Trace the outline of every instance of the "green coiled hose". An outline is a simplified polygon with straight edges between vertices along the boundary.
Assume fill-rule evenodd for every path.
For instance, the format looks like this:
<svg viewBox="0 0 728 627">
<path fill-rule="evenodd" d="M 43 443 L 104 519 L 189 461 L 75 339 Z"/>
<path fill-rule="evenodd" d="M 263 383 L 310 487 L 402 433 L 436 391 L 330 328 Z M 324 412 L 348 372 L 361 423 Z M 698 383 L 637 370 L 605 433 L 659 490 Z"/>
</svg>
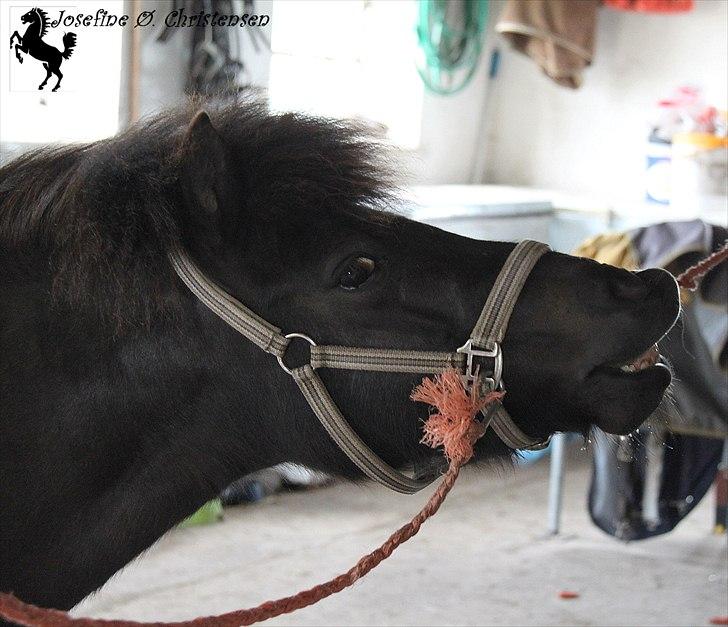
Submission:
<svg viewBox="0 0 728 627">
<path fill-rule="evenodd" d="M 424 64 L 417 68 L 424 83 L 429 90 L 440 95 L 449 95 L 461 91 L 471 80 L 476 70 L 483 45 L 488 14 L 488 0 L 419 0 L 417 35 L 420 48 L 424 55 Z"/>
</svg>

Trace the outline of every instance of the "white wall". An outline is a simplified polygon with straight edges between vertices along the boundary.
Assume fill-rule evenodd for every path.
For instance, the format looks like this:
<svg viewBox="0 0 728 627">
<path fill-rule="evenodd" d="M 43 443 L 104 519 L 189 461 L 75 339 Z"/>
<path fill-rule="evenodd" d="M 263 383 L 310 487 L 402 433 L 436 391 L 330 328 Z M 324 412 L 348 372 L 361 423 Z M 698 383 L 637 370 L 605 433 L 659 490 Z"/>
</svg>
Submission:
<svg viewBox="0 0 728 627">
<path fill-rule="evenodd" d="M 192 28 L 180 28 L 164 43 L 157 41 L 157 37 L 163 26 L 163 17 L 175 8 L 172 0 L 143 0 L 141 10 L 156 10 L 155 26 L 142 29 L 140 92 L 140 112 L 142 116 L 181 102 L 185 98 L 184 90 L 189 59 Z M 240 57 L 245 65 L 246 70 L 242 80 L 250 85 L 267 86 L 269 66 L 269 51 L 262 47 L 256 52 L 245 29 L 241 29 L 241 48 Z M 256 0 L 255 13 L 271 15 L 272 5 L 271 0 Z M 270 40 L 271 24 L 260 29 Z"/>
<path fill-rule="evenodd" d="M 451 96 L 440 96 L 426 91 L 423 99 L 422 122 L 420 146 L 408 167 L 412 178 L 416 184 L 470 183 L 476 173 L 473 169 L 477 154 L 483 143 L 480 126 L 486 97 L 488 80 L 489 50 L 484 50 L 477 70 L 471 82 L 463 91 Z"/>
<path fill-rule="evenodd" d="M 474 157 L 483 141 L 478 139 L 478 132 L 486 90 L 489 53 L 484 52 L 475 76 L 467 88 L 455 96 L 447 97 L 426 93 L 423 102 L 421 143 L 420 149 L 406 156 L 404 166 L 406 173 L 404 179 L 420 183 L 470 182 L 473 176 Z M 155 41 L 163 21 L 159 18 L 154 28 L 143 29 L 142 36 L 140 102 L 141 114 L 145 115 L 178 102 L 183 98 L 186 71 L 188 62 L 190 32 L 183 29 L 165 43 Z M 244 35 L 242 57 L 248 65 L 249 73 L 246 78 L 251 84 L 264 87 L 268 84 L 270 54 L 265 51 L 255 53 L 248 37 Z M 142 10 L 156 9 L 158 17 L 167 14 L 172 8 L 171 0 L 142 0 Z M 256 0 L 256 13 L 273 14 L 273 0 Z M 270 39 L 272 23 L 263 29 Z"/>
<path fill-rule="evenodd" d="M 421 146 L 406 162 L 410 181 L 421 184 L 484 182 L 554 188 L 566 191 L 639 198 L 643 197 L 644 149 L 648 117 L 654 102 L 672 88 L 686 82 L 702 84 L 712 102 L 727 107 L 728 43 L 728 0 L 698 0 L 692 13 L 662 16 L 599 9 L 595 63 L 586 70 L 584 85 L 576 92 L 556 85 L 544 76 L 534 62 L 513 50 L 492 30 L 506 0 L 491 0 L 487 39 L 477 72 L 469 86 L 458 95 L 445 97 L 426 93 L 423 104 Z M 145 29 L 142 53 L 141 109 L 144 114 L 181 99 L 187 60 L 187 33 L 178 33 L 166 45 L 155 42 L 156 30 Z M 242 58 L 251 64 L 253 84 L 267 85 L 268 55 L 254 56 L 246 49 Z M 501 51 L 500 71 L 494 80 L 487 79 L 491 53 L 496 45 Z M 156 0 L 144 0 L 144 8 L 155 8 L 165 14 L 172 3 Z M 257 0 L 257 12 L 271 13 L 271 0 Z"/>
<path fill-rule="evenodd" d="M 492 83 L 485 114 L 488 132 L 484 147 L 487 157 L 481 181 L 493 183 L 504 183 L 600 194 L 609 197 L 643 197 L 644 150 L 648 127 L 647 121 L 654 103 L 674 87 L 687 83 L 702 86 L 711 103 L 723 108 L 727 108 L 728 58 L 728 0 L 697 0 L 694 12 L 674 15 L 648 15 L 601 8 L 598 17 L 597 42 L 593 65 L 586 69 L 583 87 L 575 91 L 560 87 L 544 76 L 532 60 L 512 50 L 501 40 L 502 60 L 499 76 Z M 494 18 L 503 5 L 493 1 Z"/>
</svg>

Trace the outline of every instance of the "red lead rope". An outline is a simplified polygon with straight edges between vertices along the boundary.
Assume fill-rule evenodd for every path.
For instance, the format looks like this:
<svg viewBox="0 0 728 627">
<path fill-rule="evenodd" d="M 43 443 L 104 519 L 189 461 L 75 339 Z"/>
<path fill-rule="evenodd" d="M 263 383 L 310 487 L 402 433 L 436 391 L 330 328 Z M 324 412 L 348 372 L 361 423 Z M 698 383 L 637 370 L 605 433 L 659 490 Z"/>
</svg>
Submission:
<svg viewBox="0 0 728 627">
<path fill-rule="evenodd" d="M 728 239 L 722 247 L 701 261 L 686 270 L 677 277 L 677 281 L 680 286 L 686 289 L 693 291 L 697 289 L 698 280 L 705 276 L 710 270 L 728 258 Z"/>
<path fill-rule="evenodd" d="M 361 558 L 350 570 L 328 581 L 291 596 L 263 603 L 257 607 L 238 610 L 217 616 L 201 617 L 188 621 L 147 623 L 134 621 L 73 618 L 65 612 L 24 603 L 12 594 L 0 593 L 0 618 L 29 627 L 43 626 L 54 627 L 136 627 L 141 625 L 159 627 L 234 627 L 252 624 L 311 605 L 350 586 L 368 573 L 393 553 L 395 549 L 418 533 L 423 523 L 437 512 L 455 483 L 461 468 L 472 456 L 474 444 L 486 430 L 475 417 L 482 408 L 502 397 L 502 393 L 491 393 L 481 398 L 476 385 L 470 394 L 464 387 L 459 373 L 451 368 L 433 379 L 425 378 L 412 394 L 412 400 L 425 402 L 436 408 L 437 413 L 433 413 L 425 423 L 423 443 L 433 447 L 442 446 L 450 465 L 438 487 L 422 509 L 410 521 L 395 532 L 377 549 Z M 720 249 L 678 276 L 677 281 L 681 287 L 693 290 L 697 288 L 697 281 L 728 257 L 728 241 Z"/>
<path fill-rule="evenodd" d="M 143 625 L 153 625 L 157 627 L 205 627 L 212 626 L 233 627 L 252 624 L 311 605 L 352 585 L 393 553 L 395 549 L 415 535 L 425 521 L 436 513 L 454 484 L 461 468 L 472 456 L 474 443 L 484 434 L 485 428 L 474 418 L 486 405 L 503 397 L 501 392 L 493 392 L 481 397 L 476 385 L 469 394 L 464 387 L 458 370 L 450 369 L 432 379 L 426 378 L 412 393 L 412 400 L 430 403 L 438 409 L 425 423 L 423 442 L 433 447 L 442 446 L 450 464 L 440 484 L 420 512 L 409 522 L 397 530 L 377 549 L 361 558 L 350 570 L 326 582 L 291 596 L 267 602 L 253 608 L 239 610 L 217 616 L 203 617 L 188 621 L 167 623 L 162 622 L 146 623 L 132 621 L 73 618 L 65 612 L 26 604 L 10 594 L 0 594 L 0 617 L 25 626 L 128 627 Z"/>
</svg>

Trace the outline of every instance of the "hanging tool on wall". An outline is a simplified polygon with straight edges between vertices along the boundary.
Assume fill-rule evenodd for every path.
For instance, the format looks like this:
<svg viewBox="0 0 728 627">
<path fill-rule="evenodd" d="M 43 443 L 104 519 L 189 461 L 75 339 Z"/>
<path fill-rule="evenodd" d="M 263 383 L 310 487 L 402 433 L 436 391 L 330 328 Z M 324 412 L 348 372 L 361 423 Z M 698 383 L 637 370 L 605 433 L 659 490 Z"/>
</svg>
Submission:
<svg viewBox="0 0 728 627">
<path fill-rule="evenodd" d="M 270 43 L 259 28 L 238 28 L 214 25 L 209 22 L 192 28 L 190 56 L 185 91 L 189 94 L 213 95 L 219 98 L 228 95 L 235 95 L 246 87 L 246 83 L 241 79 L 247 67 L 242 59 L 242 39 L 241 32 L 248 34 L 253 49 L 257 53 L 264 48 L 270 50 Z M 255 0 L 184 0 L 176 3 L 174 9 L 184 9 L 187 15 L 196 15 L 200 13 L 212 15 L 216 13 L 221 15 L 236 14 L 255 14 Z M 179 29 L 168 25 L 160 33 L 156 40 L 163 42 L 167 41 Z"/>
</svg>

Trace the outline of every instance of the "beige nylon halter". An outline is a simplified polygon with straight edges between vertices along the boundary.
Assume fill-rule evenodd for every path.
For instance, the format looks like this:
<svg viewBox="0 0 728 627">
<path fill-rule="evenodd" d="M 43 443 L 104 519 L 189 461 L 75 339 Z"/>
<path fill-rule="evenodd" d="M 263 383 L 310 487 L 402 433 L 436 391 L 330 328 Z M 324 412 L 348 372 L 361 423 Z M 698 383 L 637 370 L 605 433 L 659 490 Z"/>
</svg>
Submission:
<svg viewBox="0 0 728 627">
<path fill-rule="evenodd" d="M 301 333 L 282 334 L 281 330 L 254 313 L 206 277 L 184 250 L 175 247 L 168 256 L 177 274 L 199 300 L 230 326 L 263 350 L 275 356 L 284 371 L 291 375 L 314 412 L 330 436 L 355 465 L 370 478 L 398 492 L 412 494 L 429 485 L 435 477 L 424 479 L 412 478 L 391 467 L 374 453 L 353 430 L 341 413 L 316 372 L 320 368 L 430 374 L 452 367 L 464 371 L 463 380 L 469 386 L 479 378 L 488 389 L 503 389 L 501 344 L 517 299 L 533 267 L 549 247 L 539 242 L 525 240 L 517 245 L 507 259 L 497 278 L 468 341 L 453 352 L 402 350 L 337 346 L 319 346 L 308 336 Z M 484 419 L 506 445 L 514 449 L 542 447 L 546 443 L 530 438 L 519 429 L 501 403 L 495 403 Z M 310 344 L 310 363 L 290 370 L 284 363 L 284 357 L 291 338 L 302 338 Z M 485 357 L 493 360 L 492 370 L 485 374 L 475 362 Z"/>
</svg>

